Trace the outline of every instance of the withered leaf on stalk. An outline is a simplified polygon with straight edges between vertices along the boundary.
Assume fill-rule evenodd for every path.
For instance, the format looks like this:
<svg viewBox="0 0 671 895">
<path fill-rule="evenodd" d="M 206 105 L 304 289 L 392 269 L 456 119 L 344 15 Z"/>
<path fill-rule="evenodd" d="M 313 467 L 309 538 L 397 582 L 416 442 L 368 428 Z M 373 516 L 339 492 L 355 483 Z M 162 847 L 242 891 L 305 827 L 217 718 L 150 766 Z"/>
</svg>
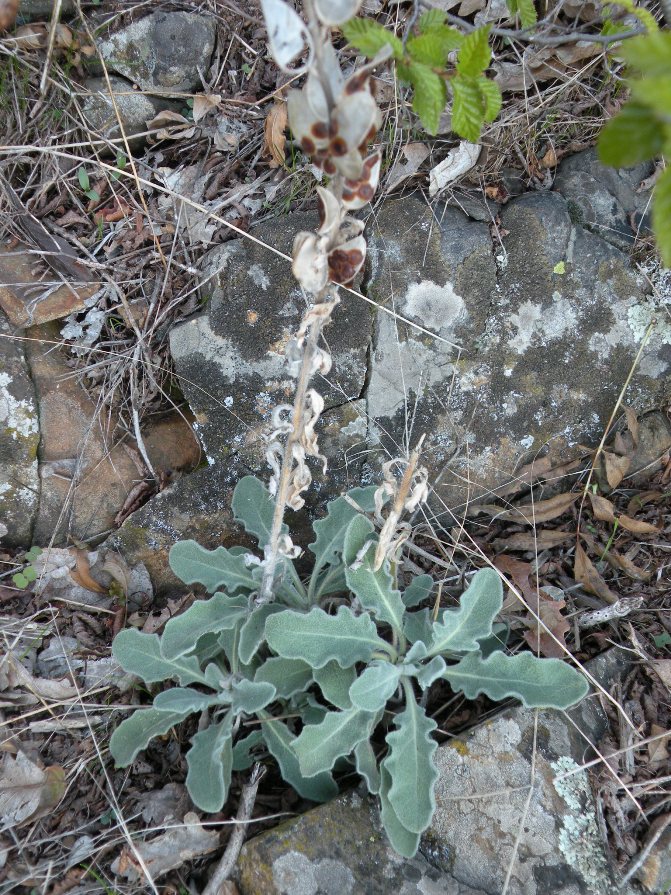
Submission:
<svg viewBox="0 0 671 895">
<path fill-rule="evenodd" d="M 618 598 L 610 589 L 599 572 L 588 557 L 585 551 L 578 542 L 576 548 L 574 567 L 574 576 L 576 581 L 580 582 L 587 591 L 599 597 L 609 604 L 617 602 Z"/>
<path fill-rule="evenodd" d="M 516 532 L 494 540 L 493 545 L 497 550 L 528 551 L 540 551 L 553 548 L 571 540 L 574 536 L 572 532 L 541 530 L 535 533 L 531 532 Z"/>
<path fill-rule="evenodd" d="M 630 467 L 631 461 L 629 457 L 623 456 L 619 456 L 611 452 L 604 451 L 601 456 L 602 468 L 605 474 L 606 480 L 611 489 L 617 488 Z"/>
<path fill-rule="evenodd" d="M 271 159 L 270 166 L 275 168 L 283 166 L 285 162 L 285 153 L 286 137 L 285 132 L 287 125 L 287 106 L 285 101 L 278 101 L 272 106 L 266 117 L 264 125 L 264 141 L 262 154 Z"/>
<path fill-rule="evenodd" d="M 507 521 L 523 522 L 527 524 L 536 524 L 552 520 L 562 515 L 569 510 L 578 498 L 578 494 L 573 493 L 557 494 L 548 499 L 506 510 L 497 514 L 497 518 Z"/>
<path fill-rule="evenodd" d="M 586 532 L 582 531 L 581 536 L 592 553 L 598 555 L 603 554 L 603 558 L 611 567 L 623 572 L 634 580 L 643 581 L 647 581 L 650 579 L 652 572 L 638 567 L 633 562 L 628 556 L 617 553 L 612 547 L 606 551 L 605 544 L 601 544 L 594 538 Z"/>
<path fill-rule="evenodd" d="M 0 771 L 0 818 L 5 828 L 14 827 L 39 818 L 50 812 L 60 801 L 65 791 L 65 770 L 59 766 L 46 767 L 43 771 L 22 752 L 18 752 L 16 759 L 6 753 Z"/>
<path fill-rule="evenodd" d="M 612 523 L 617 523 L 624 529 L 632 533 L 641 535 L 648 534 L 655 534 L 659 532 L 659 528 L 653 524 L 641 520 L 637 520 L 625 514 L 616 515 L 614 504 L 607 499 L 590 491 L 589 496 L 594 515 L 597 520 Z"/>
</svg>

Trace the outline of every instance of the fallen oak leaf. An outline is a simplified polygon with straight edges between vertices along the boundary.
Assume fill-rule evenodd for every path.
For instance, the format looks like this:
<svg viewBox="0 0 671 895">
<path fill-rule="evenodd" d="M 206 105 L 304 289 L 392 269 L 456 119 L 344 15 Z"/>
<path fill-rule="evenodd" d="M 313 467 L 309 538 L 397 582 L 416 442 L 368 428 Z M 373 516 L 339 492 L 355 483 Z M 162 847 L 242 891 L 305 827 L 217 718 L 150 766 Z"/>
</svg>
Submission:
<svg viewBox="0 0 671 895">
<path fill-rule="evenodd" d="M 3 828 L 15 827 L 37 819 L 52 811 L 62 799 L 65 791 L 65 770 L 59 766 L 51 766 L 42 770 L 27 757 L 23 752 L 19 752 L 15 759 L 6 753 L 0 771 L 0 818 L 3 823 Z"/>
<path fill-rule="evenodd" d="M 577 542 L 574 565 L 574 576 L 575 580 L 582 584 L 586 591 L 599 597 L 609 604 L 617 602 L 618 598 L 610 589 L 601 575 L 588 557 L 585 551 L 581 545 Z"/>
</svg>

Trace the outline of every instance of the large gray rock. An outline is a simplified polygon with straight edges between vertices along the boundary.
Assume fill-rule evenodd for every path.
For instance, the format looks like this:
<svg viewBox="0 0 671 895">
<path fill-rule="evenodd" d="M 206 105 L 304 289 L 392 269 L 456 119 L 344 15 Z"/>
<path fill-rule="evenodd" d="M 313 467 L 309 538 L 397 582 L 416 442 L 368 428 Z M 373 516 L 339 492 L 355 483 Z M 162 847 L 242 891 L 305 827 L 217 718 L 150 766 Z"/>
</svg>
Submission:
<svg viewBox="0 0 671 895">
<path fill-rule="evenodd" d="M 241 895 L 327 894 L 333 892 L 368 895 L 398 891 L 399 895 L 484 893 L 491 895 L 502 892 L 508 875 L 508 895 L 608 895 L 614 888 L 588 777 L 580 767 L 589 753 L 589 743 L 597 743 L 607 728 L 606 717 L 594 695 L 569 715 L 513 708 L 438 749 L 436 759 L 440 774 L 436 787 L 436 812 L 415 859 L 406 862 L 389 848 L 373 801 L 350 792 L 248 842 L 243 848 L 237 870 Z M 613 649 L 590 666 L 591 673 L 606 689 L 623 673 L 628 661 L 624 652 Z M 632 895 L 626 886 L 619 891 Z"/>
<path fill-rule="evenodd" d="M 8 545 L 21 546 L 30 545 L 34 521 L 38 509 L 39 485 L 37 453 L 39 441 L 38 413 L 35 398 L 34 388 L 26 362 L 21 342 L 12 338 L 13 334 L 4 313 L 0 310 L 0 521 L 8 530 L 2 541 Z"/>
<path fill-rule="evenodd" d="M 152 119 L 165 104 L 134 90 L 131 82 L 112 75 L 109 79 L 114 99 L 114 104 L 107 83 L 104 77 L 88 78 L 84 85 L 87 91 L 82 98 L 82 112 L 91 130 L 102 135 L 107 139 L 118 139 L 121 135 L 120 121 L 127 138 L 133 138 L 137 135 L 147 131 L 147 122 Z"/>
<path fill-rule="evenodd" d="M 188 92 L 202 88 L 201 74 L 206 74 L 214 47 L 216 32 L 216 20 L 211 16 L 182 11 L 157 11 L 113 33 L 109 37 L 98 42 L 98 50 L 108 67 L 144 89 L 171 92 Z"/>
</svg>

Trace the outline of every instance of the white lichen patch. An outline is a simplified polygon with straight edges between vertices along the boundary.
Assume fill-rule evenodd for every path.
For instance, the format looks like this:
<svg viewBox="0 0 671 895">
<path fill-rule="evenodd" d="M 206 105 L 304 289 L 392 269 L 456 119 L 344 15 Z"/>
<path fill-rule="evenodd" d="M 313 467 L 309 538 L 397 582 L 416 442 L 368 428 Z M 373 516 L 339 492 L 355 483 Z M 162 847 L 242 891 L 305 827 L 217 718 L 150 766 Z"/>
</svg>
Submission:
<svg viewBox="0 0 671 895">
<path fill-rule="evenodd" d="M 6 373 L 0 373 L 0 425 L 4 431 L 11 433 L 12 439 L 25 438 L 30 438 L 38 433 L 38 426 L 35 408 L 32 401 L 26 400 L 17 400 L 8 389 L 13 379 Z"/>
<path fill-rule="evenodd" d="M 525 301 L 519 307 L 518 312 L 510 316 L 510 323 L 517 329 L 517 333 L 514 338 L 510 341 L 510 347 L 519 354 L 523 353 L 530 347 L 534 333 L 538 325 L 542 315 L 542 305 L 529 301 Z"/>
<path fill-rule="evenodd" d="M 408 287 L 403 304 L 403 308 L 405 315 L 418 321 L 423 326 L 437 333 L 444 334 L 451 331 L 457 324 L 466 321 L 468 315 L 463 298 L 456 293 L 452 284 L 448 281 L 442 287 L 431 280 L 424 280 L 418 283 L 413 283 Z"/>
<path fill-rule="evenodd" d="M 531 345 L 535 337 L 543 343 L 550 341 L 555 341 L 575 327 L 577 320 L 576 312 L 571 302 L 556 290 L 552 296 L 552 303 L 546 308 L 539 304 L 528 301 L 523 302 L 519 307 L 518 312 L 510 316 L 510 323 L 517 328 L 517 333 L 509 345 L 520 354 L 524 353 Z"/>
<path fill-rule="evenodd" d="M 351 870 L 343 862 L 331 859 L 311 860 L 299 851 L 293 850 L 276 858 L 272 865 L 273 879 L 277 891 L 283 895 L 315 895 L 319 892 L 331 895 L 350 895 L 354 890 L 355 880 Z"/>
<path fill-rule="evenodd" d="M 247 272 L 248 275 L 253 282 L 264 291 L 266 291 L 270 285 L 270 279 L 263 269 L 259 264 L 252 264 L 249 268 Z"/>
<path fill-rule="evenodd" d="M 559 838 L 559 846 L 569 866 L 575 867 L 583 877 L 594 895 L 606 895 L 613 887 L 597 823 L 592 794 L 587 773 L 570 757 L 562 757 L 550 764 L 556 776 L 553 781 L 554 788 L 566 805 L 567 813 L 562 817 Z"/>
<path fill-rule="evenodd" d="M 367 432 L 367 422 L 365 417 L 361 416 L 352 421 L 341 429 L 342 434 L 346 436 L 360 436 L 365 437 Z"/>
</svg>

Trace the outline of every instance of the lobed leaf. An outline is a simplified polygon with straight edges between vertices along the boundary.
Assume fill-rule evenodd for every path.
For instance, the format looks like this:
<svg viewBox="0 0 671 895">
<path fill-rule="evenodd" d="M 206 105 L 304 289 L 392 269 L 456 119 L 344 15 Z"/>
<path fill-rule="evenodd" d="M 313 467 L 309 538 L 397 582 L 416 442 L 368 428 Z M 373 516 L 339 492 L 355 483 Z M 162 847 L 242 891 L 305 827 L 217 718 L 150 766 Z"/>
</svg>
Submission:
<svg viewBox="0 0 671 895">
<path fill-rule="evenodd" d="M 277 603 L 266 603 L 253 610 L 240 629 L 240 636 L 238 646 L 238 652 L 240 660 L 243 664 L 249 664 L 265 641 L 265 626 L 267 618 L 283 610 L 282 605 Z"/>
<path fill-rule="evenodd" d="M 432 625 L 433 635 L 428 645 L 430 654 L 479 650 L 478 640 L 492 636 L 494 618 L 501 610 L 503 599 L 503 590 L 499 574 L 492 569 L 488 568 L 477 571 L 468 588 L 461 596 L 459 609 L 445 610 L 442 614 L 441 621 Z"/>
<path fill-rule="evenodd" d="M 244 713 L 252 715 L 264 708 L 276 698 L 276 689 L 270 682 L 252 681 L 243 678 L 234 685 L 232 692 L 233 696 L 231 710 L 234 715 Z"/>
<path fill-rule="evenodd" d="M 355 707 L 344 711 L 328 712 L 319 724 L 305 726 L 292 745 L 293 750 L 298 759 L 300 770 L 304 776 L 309 777 L 330 770 L 338 758 L 350 755 L 359 742 L 369 738 L 376 718 L 375 713 L 365 712 Z"/>
<path fill-rule="evenodd" d="M 394 718 L 395 730 L 387 735 L 386 740 L 390 750 L 382 765 L 392 778 L 387 795 L 396 816 L 405 829 L 420 835 L 429 825 L 435 809 L 434 787 L 439 774 L 432 760 L 438 744 L 430 735 L 437 727 L 436 722 L 429 718 L 415 700 L 410 687 L 406 687 L 406 709 Z"/>
<path fill-rule="evenodd" d="M 368 615 L 355 616 L 351 609 L 341 605 L 336 616 L 329 615 L 321 609 L 315 607 L 307 614 L 289 610 L 270 616 L 266 622 L 266 638 L 271 649 L 284 658 L 303 659 L 314 668 L 321 668 L 334 659 L 342 667 L 348 667 L 360 661 L 368 662 L 376 650 L 389 651 L 389 645 L 378 636 L 374 622 Z"/>
<path fill-rule="evenodd" d="M 322 668 L 313 670 L 313 679 L 319 686 L 325 699 L 340 709 L 348 709 L 352 705 L 349 695 L 349 690 L 356 677 L 356 669 L 352 666 L 341 668 L 335 661 L 331 661 Z"/>
<path fill-rule="evenodd" d="M 430 643 L 433 636 L 433 624 L 431 620 L 431 610 L 426 608 L 418 611 L 406 614 L 404 621 L 404 633 L 408 640 L 416 646 L 418 643 L 426 644 Z M 417 655 L 416 650 L 412 655 L 413 660 Z M 422 658 L 426 655 L 426 651 L 423 652 Z"/>
<path fill-rule="evenodd" d="M 192 745 L 186 756 L 188 770 L 186 780 L 186 786 L 193 802 L 199 809 L 211 813 L 220 811 L 226 801 L 230 784 L 233 761 L 232 736 L 232 720 L 230 715 L 226 715 L 222 721 L 211 725 L 206 729 L 195 734 L 191 741 Z"/>
<path fill-rule="evenodd" d="M 275 687 L 278 697 L 287 698 L 299 692 L 307 690 L 313 679 L 313 670 L 307 663 L 299 659 L 290 659 L 279 657 L 270 657 L 255 672 L 254 681 L 270 683 Z"/>
<path fill-rule="evenodd" d="M 446 664 L 442 656 L 436 656 L 430 662 L 425 665 L 419 666 L 414 675 L 422 690 L 428 689 L 438 678 L 442 676 L 446 668 Z"/>
<path fill-rule="evenodd" d="M 396 814 L 394 807 L 389 799 L 389 793 L 392 783 L 391 777 L 383 762 L 380 766 L 380 815 L 382 823 L 391 844 L 398 853 L 407 858 L 413 858 L 419 846 L 420 834 L 412 832 L 405 827 Z"/>
<path fill-rule="evenodd" d="M 232 508 L 236 521 L 241 522 L 247 532 L 255 536 L 261 548 L 265 547 L 269 540 L 271 531 L 274 512 L 274 501 L 265 485 L 256 476 L 244 476 L 237 484 L 234 490 L 232 501 Z M 288 526 L 283 524 L 282 533 L 288 533 Z"/>
<path fill-rule="evenodd" d="M 232 771 L 242 771 L 247 769 L 253 765 L 256 759 L 252 756 L 252 751 L 261 745 L 265 745 L 263 734 L 260 729 L 255 729 L 247 736 L 237 740 L 233 746 L 232 757 Z"/>
<path fill-rule="evenodd" d="M 184 715 L 202 711 L 219 702 L 218 694 L 203 694 L 191 688 L 181 688 L 175 687 L 160 693 L 155 697 L 153 705 L 158 711 L 171 712 Z"/>
<path fill-rule="evenodd" d="M 357 771 L 366 782 L 368 792 L 372 794 L 378 794 L 380 787 L 380 774 L 374 750 L 369 740 L 363 740 L 354 748 L 355 763 Z"/>
<path fill-rule="evenodd" d="M 349 696 L 353 706 L 367 712 L 376 712 L 384 708 L 387 702 L 397 689 L 401 673 L 401 668 L 388 662 L 373 663 L 373 664 L 366 668 L 350 687 Z"/>
<path fill-rule="evenodd" d="M 148 684 L 173 678 L 177 678 L 183 686 L 198 682 L 205 682 L 198 659 L 194 657 L 175 659 L 166 659 L 161 655 L 160 640 L 157 634 L 145 634 L 132 627 L 119 631 L 112 644 L 112 654 L 125 671 L 135 674 Z"/>
<path fill-rule="evenodd" d="M 399 591 L 394 587 L 394 583 L 386 562 L 377 571 L 373 569 L 374 553 L 374 544 L 371 544 L 362 559 L 359 553 L 374 532 L 374 526 L 365 516 L 357 515 L 350 523 L 346 531 L 343 557 L 346 567 L 346 580 L 349 587 L 357 597 L 362 607 L 373 613 L 379 621 L 388 623 L 396 632 L 401 632 L 405 608 Z M 357 558 L 358 568 L 351 568 Z"/>
<path fill-rule="evenodd" d="M 204 636 L 235 628 L 242 619 L 246 618 L 249 612 L 247 596 L 231 597 L 224 593 L 218 592 L 208 599 L 195 601 L 185 612 L 171 619 L 166 623 L 161 640 L 161 653 L 165 659 L 172 660 L 184 655 L 195 648 L 200 638 Z"/>
<path fill-rule="evenodd" d="M 308 545 L 315 557 L 313 576 L 325 565 L 335 563 L 342 553 L 346 530 L 352 519 L 358 515 L 357 510 L 342 497 L 328 503 L 327 515 L 314 523 L 313 528 L 316 536 L 315 541 Z"/>
<path fill-rule="evenodd" d="M 317 802 L 324 802 L 334 797 L 338 792 L 338 788 L 330 773 L 326 772 L 307 778 L 301 772 L 298 760 L 292 748 L 296 739 L 282 722 L 266 716 L 262 728 L 265 741 L 269 751 L 278 763 L 283 779 L 288 783 L 304 798 Z"/>
<path fill-rule="evenodd" d="M 510 697 L 518 698 L 528 708 L 548 708 L 565 709 L 575 704 L 587 694 L 589 687 L 584 677 L 574 669 L 558 659 L 540 659 L 529 653 L 522 653 L 512 657 L 497 650 L 484 660 L 479 652 L 469 653 L 455 665 L 448 668 L 443 675 L 455 691 L 462 691 L 467 698 L 473 699 L 482 692 L 497 701 Z"/>
<path fill-rule="evenodd" d="M 421 604 L 429 597 L 434 585 L 433 577 L 427 574 L 423 574 L 414 577 L 403 593 L 402 598 L 404 604 L 406 608 L 413 608 Z"/>
<path fill-rule="evenodd" d="M 123 721 L 114 731 L 110 740 L 109 748 L 117 767 L 126 767 L 134 760 L 138 753 L 146 747 L 152 738 L 166 734 L 171 728 L 186 718 L 189 713 L 174 713 L 164 712 L 153 708 L 137 709 L 131 716 Z"/>
<path fill-rule="evenodd" d="M 223 547 L 219 547 L 214 550 L 208 550 L 202 547 L 194 540 L 183 540 L 174 544 L 170 551 L 169 562 L 172 571 L 186 584 L 201 583 L 211 593 L 221 587 L 232 594 L 239 590 L 253 591 L 256 587 L 251 571 L 245 563 L 245 554 L 230 551 Z"/>
</svg>

